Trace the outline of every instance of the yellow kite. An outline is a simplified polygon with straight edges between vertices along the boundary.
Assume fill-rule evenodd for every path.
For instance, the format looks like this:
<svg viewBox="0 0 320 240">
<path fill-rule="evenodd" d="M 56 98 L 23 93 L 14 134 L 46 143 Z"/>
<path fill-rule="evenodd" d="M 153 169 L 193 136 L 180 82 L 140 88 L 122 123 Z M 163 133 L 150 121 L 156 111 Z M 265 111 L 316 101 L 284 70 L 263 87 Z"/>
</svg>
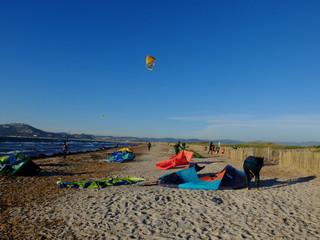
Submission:
<svg viewBox="0 0 320 240">
<path fill-rule="evenodd" d="M 153 66 L 155 65 L 155 61 L 156 59 L 155 58 L 151 56 L 147 56 L 146 59 L 146 65 L 149 70 L 153 70 Z"/>
</svg>

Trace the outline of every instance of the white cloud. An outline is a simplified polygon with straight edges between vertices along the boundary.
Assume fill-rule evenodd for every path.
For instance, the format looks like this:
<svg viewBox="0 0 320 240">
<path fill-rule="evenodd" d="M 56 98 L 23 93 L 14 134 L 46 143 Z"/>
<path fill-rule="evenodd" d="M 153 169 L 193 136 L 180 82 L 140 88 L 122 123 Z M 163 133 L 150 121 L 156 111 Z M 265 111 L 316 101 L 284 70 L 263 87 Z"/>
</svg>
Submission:
<svg viewBox="0 0 320 240">
<path fill-rule="evenodd" d="M 196 124 L 202 123 L 206 126 L 192 134 L 200 138 L 218 139 L 225 138 L 235 139 L 247 141 L 253 141 L 257 140 L 270 141 L 320 141 L 320 114 L 315 114 L 313 115 L 280 115 L 259 117 L 255 116 L 241 115 L 227 115 L 205 116 L 195 116 L 173 117 L 169 117 L 168 119 L 180 121 L 187 121 Z"/>
</svg>

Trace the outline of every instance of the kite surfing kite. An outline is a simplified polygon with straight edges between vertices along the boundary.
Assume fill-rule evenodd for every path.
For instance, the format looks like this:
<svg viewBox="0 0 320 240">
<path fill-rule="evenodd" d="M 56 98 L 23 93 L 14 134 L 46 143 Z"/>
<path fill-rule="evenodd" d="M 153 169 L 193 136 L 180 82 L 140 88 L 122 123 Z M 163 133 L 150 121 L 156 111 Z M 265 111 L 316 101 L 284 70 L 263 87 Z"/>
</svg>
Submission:
<svg viewBox="0 0 320 240">
<path fill-rule="evenodd" d="M 165 170 L 171 169 L 177 166 L 187 164 L 191 162 L 192 158 L 194 153 L 192 152 L 187 151 L 183 150 L 177 155 L 169 159 L 158 163 L 155 167 Z"/>
<path fill-rule="evenodd" d="M 83 181 L 73 182 L 57 181 L 57 186 L 60 188 L 71 188 L 84 189 L 89 188 L 87 189 L 98 188 L 104 188 L 110 186 L 117 186 L 124 185 L 133 184 L 146 181 L 146 179 L 142 178 L 136 178 L 132 177 L 124 178 L 111 178 L 106 178 L 106 179 L 91 181 Z"/>
<path fill-rule="evenodd" d="M 153 70 L 153 66 L 155 65 L 155 61 L 156 59 L 155 58 L 151 56 L 147 56 L 146 59 L 146 65 L 148 69 L 149 70 Z"/>
</svg>

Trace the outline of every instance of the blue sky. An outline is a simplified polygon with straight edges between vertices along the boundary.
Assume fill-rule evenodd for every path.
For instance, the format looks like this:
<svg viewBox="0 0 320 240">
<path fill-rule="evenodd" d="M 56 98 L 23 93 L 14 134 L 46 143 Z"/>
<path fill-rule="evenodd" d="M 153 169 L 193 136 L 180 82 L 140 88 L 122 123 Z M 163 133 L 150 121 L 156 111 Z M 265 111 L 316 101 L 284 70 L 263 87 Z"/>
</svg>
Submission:
<svg viewBox="0 0 320 240">
<path fill-rule="evenodd" d="M 133 1 L 129 0 L 89 1 L 61 1 L 13 1 L 0 1 L 0 81 L 1 85 L 0 106 L 1 112 L 0 123 L 25 123 L 47 131 L 119 136 L 218 139 L 232 139 L 246 141 L 320 141 L 320 93 L 320 2 L 316 0 L 305 1 L 287 0 L 238 1 L 189 0 Z M 148 54 L 158 59 L 153 71 L 146 70 L 145 59 Z"/>
</svg>

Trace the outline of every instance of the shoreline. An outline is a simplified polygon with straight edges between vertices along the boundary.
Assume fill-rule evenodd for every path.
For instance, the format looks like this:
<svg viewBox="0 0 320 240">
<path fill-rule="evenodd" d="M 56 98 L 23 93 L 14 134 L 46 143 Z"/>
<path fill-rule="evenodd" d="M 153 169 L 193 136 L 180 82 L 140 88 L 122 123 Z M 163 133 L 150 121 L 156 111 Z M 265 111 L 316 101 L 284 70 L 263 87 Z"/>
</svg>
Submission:
<svg viewBox="0 0 320 240">
<path fill-rule="evenodd" d="M 116 145 L 120 146 L 118 147 L 133 146 L 138 144 L 141 142 L 133 142 L 105 141 L 85 139 L 80 140 L 78 139 L 73 139 L 65 140 L 67 139 L 32 138 L 10 138 L 10 140 L 0 142 L 0 156 L 5 156 L 14 154 L 19 153 L 32 159 L 56 157 L 62 156 L 63 152 L 63 144 L 66 140 L 69 146 L 68 153 L 70 155 L 81 154 L 93 152 L 102 150 L 106 150 L 117 147 Z"/>
<path fill-rule="evenodd" d="M 101 147 L 94 151 L 86 150 L 88 151 L 86 151 L 68 152 L 67 156 L 79 155 L 83 154 L 98 153 L 102 153 L 102 154 L 106 151 L 115 150 L 113 149 L 122 148 L 124 147 Z M 34 156 L 30 157 L 31 160 L 35 160 L 49 158 L 59 157 L 63 157 L 63 153 L 61 151 L 60 153 L 56 153 L 48 155 L 44 154 L 39 154 L 38 156 Z M 127 147 L 133 147 L 137 145 L 132 145 Z"/>
<path fill-rule="evenodd" d="M 35 160 L 44 170 L 43 175 L 32 177 L 1 177 L 0 191 L 2 191 L 1 220 L 0 231 L 3 239 L 145 239 L 318 239 L 320 232 L 318 224 L 320 217 L 320 197 L 319 193 L 320 181 L 304 172 L 298 172 L 290 168 L 283 169 L 275 165 L 266 165 L 261 172 L 261 191 L 241 189 L 237 190 L 194 190 L 170 188 L 159 186 L 142 186 L 136 185 L 114 186 L 101 189 L 59 189 L 56 185 L 56 179 L 68 181 L 95 180 L 111 177 L 141 177 L 151 180 L 157 179 L 164 174 L 177 171 L 176 169 L 166 171 L 155 168 L 155 164 L 171 157 L 175 154 L 168 144 L 157 144 L 148 151 L 145 143 L 131 147 L 137 156 L 133 161 L 122 163 L 107 163 L 103 161 L 112 150 L 68 156 L 65 161 L 60 157 L 47 158 Z M 217 173 L 229 164 L 242 171 L 241 163 L 229 161 L 227 155 L 217 154 L 209 155 L 204 151 L 198 150 L 205 158 L 193 158 L 192 162 L 207 166 L 199 173 Z"/>
</svg>

